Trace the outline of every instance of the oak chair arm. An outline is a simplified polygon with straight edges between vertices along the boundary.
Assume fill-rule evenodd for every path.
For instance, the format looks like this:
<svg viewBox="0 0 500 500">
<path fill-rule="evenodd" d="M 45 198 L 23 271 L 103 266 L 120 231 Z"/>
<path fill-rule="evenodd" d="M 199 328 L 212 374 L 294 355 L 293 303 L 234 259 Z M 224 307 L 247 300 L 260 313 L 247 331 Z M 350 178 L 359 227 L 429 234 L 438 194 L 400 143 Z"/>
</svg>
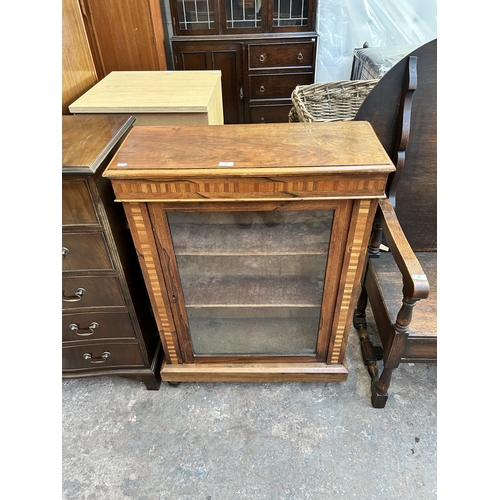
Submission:
<svg viewBox="0 0 500 500">
<path fill-rule="evenodd" d="M 379 224 L 384 234 L 395 261 L 402 274 L 403 280 L 403 294 L 405 298 L 410 301 L 424 299 L 428 297 L 430 290 L 429 282 L 421 265 L 410 245 L 398 220 L 396 212 L 388 199 L 379 200 L 376 217 L 376 224 Z"/>
</svg>

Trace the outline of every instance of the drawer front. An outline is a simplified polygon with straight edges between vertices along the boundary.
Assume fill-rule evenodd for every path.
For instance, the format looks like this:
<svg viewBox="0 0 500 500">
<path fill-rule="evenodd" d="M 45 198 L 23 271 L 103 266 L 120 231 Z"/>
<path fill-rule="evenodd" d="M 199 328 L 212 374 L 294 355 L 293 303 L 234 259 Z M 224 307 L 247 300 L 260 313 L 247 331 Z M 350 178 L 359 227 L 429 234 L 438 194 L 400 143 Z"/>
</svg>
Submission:
<svg viewBox="0 0 500 500">
<path fill-rule="evenodd" d="M 96 233 L 62 233 L 62 271 L 87 270 L 112 270 L 113 266 L 108 248 L 104 237 L 104 233 L 100 232 Z"/>
<path fill-rule="evenodd" d="M 88 307 L 111 306 L 126 306 L 118 278 L 114 277 L 72 277 L 72 278 L 62 278 L 62 291 L 63 295 L 62 306 L 63 310 L 68 309 Z"/>
<path fill-rule="evenodd" d="M 314 58 L 315 41 L 308 42 L 269 44 L 249 44 L 248 48 L 249 56 L 249 68 L 254 69 L 276 67 L 296 67 L 313 68 Z"/>
<path fill-rule="evenodd" d="M 62 180 L 62 225 L 99 225 L 99 220 L 94 203 L 90 191 L 88 184 L 85 180 L 74 181 Z"/>
<path fill-rule="evenodd" d="M 313 79 L 313 75 L 310 73 L 295 73 L 293 74 L 281 74 L 273 75 L 251 76 L 250 79 L 250 95 L 251 99 L 263 99 L 284 98 L 291 99 L 291 94 L 297 85 L 304 85 L 312 83 Z"/>
<path fill-rule="evenodd" d="M 293 105 L 291 101 L 286 104 L 266 106 L 260 106 L 250 107 L 250 123 L 288 123 L 288 115 Z"/>
<path fill-rule="evenodd" d="M 123 366 L 131 366 L 133 367 L 146 366 L 138 343 L 128 343 L 108 342 L 110 343 L 89 344 L 82 346 L 63 346 L 62 351 L 62 370 L 76 370 L 87 369 L 92 370 Z"/>
<path fill-rule="evenodd" d="M 95 312 L 78 313 L 66 314 L 62 316 L 62 342 L 82 341 L 87 340 L 91 342 L 96 339 L 131 339 L 136 338 L 134 327 L 128 313 L 111 313 Z"/>
</svg>

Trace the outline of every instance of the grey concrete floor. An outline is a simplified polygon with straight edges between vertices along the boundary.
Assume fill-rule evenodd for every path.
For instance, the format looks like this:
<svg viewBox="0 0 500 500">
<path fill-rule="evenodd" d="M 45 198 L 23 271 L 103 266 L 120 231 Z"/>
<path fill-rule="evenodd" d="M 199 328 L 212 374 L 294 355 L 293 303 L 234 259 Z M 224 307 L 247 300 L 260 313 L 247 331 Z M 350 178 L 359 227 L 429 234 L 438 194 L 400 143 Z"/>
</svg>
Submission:
<svg viewBox="0 0 500 500">
<path fill-rule="evenodd" d="M 163 382 L 159 391 L 149 391 L 139 382 L 118 377 L 64 380 L 62 386 L 62 498 L 70 500 L 121 499 L 148 500 L 324 500 L 334 498 L 374 500 L 418 499 L 427 500 L 437 498 L 437 364 L 402 364 L 394 375 L 388 402 L 385 409 L 373 409 L 370 402 L 370 378 L 363 364 L 356 332 L 352 327 L 347 350 L 347 358 L 350 374 L 345 383 L 184 383 L 175 388 Z"/>
</svg>

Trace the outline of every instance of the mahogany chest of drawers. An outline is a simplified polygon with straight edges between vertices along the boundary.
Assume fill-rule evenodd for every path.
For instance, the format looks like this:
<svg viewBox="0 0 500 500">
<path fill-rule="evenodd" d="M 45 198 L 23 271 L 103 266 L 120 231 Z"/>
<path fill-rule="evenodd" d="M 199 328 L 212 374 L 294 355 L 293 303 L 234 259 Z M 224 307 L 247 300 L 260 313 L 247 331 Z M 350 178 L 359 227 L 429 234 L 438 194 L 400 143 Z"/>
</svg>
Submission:
<svg viewBox="0 0 500 500">
<path fill-rule="evenodd" d="M 110 182 L 101 175 L 119 146 L 130 131 L 136 119 L 126 115 L 85 115 L 75 116 L 63 115 L 62 121 L 62 378 L 71 378 L 104 375 L 118 375 L 142 381 L 148 389 L 158 389 L 161 382 L 159 371 L 163 353 L 147 293 L 122 206 L 115 202 Z"/>
</svg>

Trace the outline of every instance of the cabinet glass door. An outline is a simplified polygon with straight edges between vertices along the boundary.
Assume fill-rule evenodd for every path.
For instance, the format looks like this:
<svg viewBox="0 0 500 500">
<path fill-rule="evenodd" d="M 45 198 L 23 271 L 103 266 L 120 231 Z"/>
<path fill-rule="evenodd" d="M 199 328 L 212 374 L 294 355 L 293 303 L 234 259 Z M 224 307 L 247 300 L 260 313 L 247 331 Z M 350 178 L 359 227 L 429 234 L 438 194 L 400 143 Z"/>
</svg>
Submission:
<svg viewBox="0 0 500 500">
<path fill-rule="evenodd" d="M 317 353 L 318 333 L 320 329 L 324 282 L 334 216 L 334 209 L 324 210 L 289 210 L 264 212 L 167 212 L 168 221 L 182 289 L 190 339 L 192 344 L 194 356 L 216 355 L 311 356 Z"/>
<path fill-rule="evenodd" d="M 178 25 L 180 30 L 204 30 L 215 30 L 214 4 L 214 0 L 177 0 L 177 7 Z"/>
<path fill-rule="evenodd" d="M 249 34 L 279 32 L 298 32 L 312 30 L 315 5 L 314 0 L 170 0 L 170 5 L 175 34 L 182 36 L 192 35 L 239 34 Z"/>
<path fill-rule="evenodd" d="M 230 29 L 249 28 L 259 28 L 262 24 L 262 0 L 226 0 L 226 28 Z"/>
<path fill-rule="evenodd" d="M 274 0 L 273 19 L 273 27 L 298 26 L 308 26 L 308 0 Z"/>
</svg>

